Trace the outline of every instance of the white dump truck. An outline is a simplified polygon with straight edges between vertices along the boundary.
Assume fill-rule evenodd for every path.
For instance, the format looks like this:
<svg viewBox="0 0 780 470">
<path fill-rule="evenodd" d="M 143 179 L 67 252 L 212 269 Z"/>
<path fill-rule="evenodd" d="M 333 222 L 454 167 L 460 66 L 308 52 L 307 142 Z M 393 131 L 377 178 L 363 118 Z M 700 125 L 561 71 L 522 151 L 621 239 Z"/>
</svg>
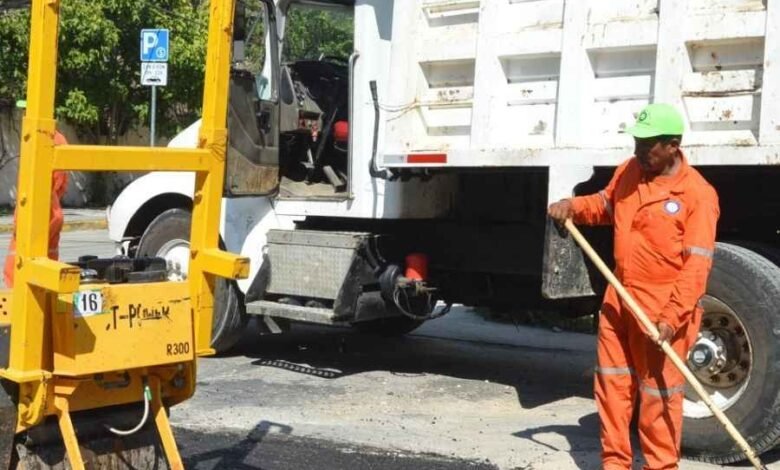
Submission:
<svg viewBox="0 0 780 470">
<path fill-rule="evenodd" d="M 349 325 L 380 334 L 404 334 L 456 304 L 514 309 L 551 309 L 576 315 L 596 312 L 604 285 L 574 245 L 545 218 L 548 202 L 602 189 L 616 165 L 631 156 L 633 141 L 621 131 L 633 122 L 638 111 L 649 102 L 668 102 L 682 111 L 688 123 L 683 142 L 687 157 L 719 191 L 722 207 L 718 247 L 706 297 L 702 330 L 689 363 L 714 399 L 760 452 L 772 448 L 780 439 L 780 220 L 780 0 L 358 0 L 318 1 L 262 0 L 256 23 L 237 34 L 229 117 L 229 147 L 221 234 L 225 248 L 252 259 L 249 280 L 218 284 L 213 341 L 217 350 L 232 346 L 251 315 L 269 330 L 278 333 L 291 321 Z M 166 257 L 171 277 L 186 277 L 190 255 L 188 240 L 195 176 L 181 173 L 151 173 L 132 182 L 110 208 L 110 234 L 125 255 Z M 353 54 L 335 58 L 324 52 L 291 58 L 284 36 L 305 8 L 353 21 Z M 723 463 L 739 460 L 742 456 L 707 409 L 693 394 L 686 398 L 684 448 L 688 457 Z M 587 232 L 607 256 L 612 245 L 608 227 Z M 172 141 L 171 146 L 197 146 L 197 122 Z M 260 54 L 259 73 L 244 66 L 243 50 Z M 244 47 L 247 34 L 265 34 L 264 47 Z"/>
</svg>

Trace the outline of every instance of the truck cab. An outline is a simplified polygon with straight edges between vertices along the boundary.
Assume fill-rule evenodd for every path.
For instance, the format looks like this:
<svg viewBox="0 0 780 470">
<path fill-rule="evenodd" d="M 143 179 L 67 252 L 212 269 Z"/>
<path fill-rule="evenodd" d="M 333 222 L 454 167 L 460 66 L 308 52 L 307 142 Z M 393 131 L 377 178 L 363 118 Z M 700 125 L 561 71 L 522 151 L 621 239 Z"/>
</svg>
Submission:
<svg viewBox="0 0 780 470">
<path fill-rule="evenodd" d="M 268 264 L 268 254 L 263 252 L 272 231 L 303 228 L 307 220 L 319 223 L 328 219 L 431 219 L 446 214 L 438 195 L 451 191 L 447 180 L 428 182 L 385 178 L 376 180 L 373 169 L 384 125 L 379 118 L 377 93 L 382 93 L 389 66 L 393 4 L 380 1 L 264 1 L 255 12 L 240 8 L 235 37 L 228 120 L 229 138 L 223 203 L 222 242 L 227 249 L 251 258 L 250 279 L 217 284 L 218 308 L 214 324 L 214 348 L 224 351 L 237 341 L 247 320 L 245 304 L 265 298 L 260 275 Z M 120 194 L 109 210 L 109 230 L 121 253 L 133 256 L 155 255 L 168 259 L 171 278 L 186 278 L 189 262 L 188 224 L 192 202 L 192 175 L 187 173 L 151 173 L 137 179 Z M 339 273 L 327 300 L 314 296 L 276 296 L 287 305 L 310 303 L 323 315 L 303 315 L 316 322 L 351 324 L 370 331 L 407 332 L 422 322 L 385 309 L 357 320 L 354 297 L 340 318 L 332 312 L 344 273 Z M 199 126 L 197 122 L 170 141 L 171 148 L 196 146 Z M 278 333 L 289 319 L 259 314 L 262 328 Z M 423 187 L 435 198 L 400 200 Z M 341 265 L 351 265 L 352 251 L 344 250 Z M 298 31 L 299 44 L 285 39 L 288 31 Z M 394 188 L 386 193 L 395 200 L 375 195 L 383 187 Z M 357 227 L 342 227 L 345 232 L 371 232 Z M 300 31 L 317 27 L 310 36 Z"/>
</svg>

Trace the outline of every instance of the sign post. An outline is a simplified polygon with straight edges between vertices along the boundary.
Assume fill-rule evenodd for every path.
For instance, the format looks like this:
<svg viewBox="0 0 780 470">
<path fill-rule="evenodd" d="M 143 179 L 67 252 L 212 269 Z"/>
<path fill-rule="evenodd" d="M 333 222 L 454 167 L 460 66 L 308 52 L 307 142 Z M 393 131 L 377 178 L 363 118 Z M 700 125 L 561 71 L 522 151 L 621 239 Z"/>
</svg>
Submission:
<svg viewBox="0 0 780 470">
<path fill-rule="evenodd" d="M 151 86 L 150 133 L 151 147 L 155 146 L 156 135 L 157 91 L 157 86 L 167 86 L 169 50 L 169 30 L 165 29 L 143 29 L 141 33 L 140 52 L 142 65 L 141 72 L 141 81 L 143 86 Z"/>
</svg>

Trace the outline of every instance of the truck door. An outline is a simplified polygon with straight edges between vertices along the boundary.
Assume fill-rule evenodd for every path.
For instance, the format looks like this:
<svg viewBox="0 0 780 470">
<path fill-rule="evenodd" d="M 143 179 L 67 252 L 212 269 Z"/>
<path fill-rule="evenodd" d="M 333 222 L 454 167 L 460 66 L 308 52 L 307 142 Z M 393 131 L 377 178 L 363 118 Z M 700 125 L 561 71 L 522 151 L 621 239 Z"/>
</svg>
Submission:
<svg viewBox="0 0 780 470">
<path fill-rule="evenodd" d="M 226 197 L 261 196 L 275 193 L 279 186 L 279 106 L 278 102 L 279 58 L 275 8 L 271 0 L 260 0 L 259 8 L 251 9 L 243 6 L 244 2 L 237 3 L 233 66 L 231 76 L 228 122 L 228 146 L 225 185 Z"/>
</svg>

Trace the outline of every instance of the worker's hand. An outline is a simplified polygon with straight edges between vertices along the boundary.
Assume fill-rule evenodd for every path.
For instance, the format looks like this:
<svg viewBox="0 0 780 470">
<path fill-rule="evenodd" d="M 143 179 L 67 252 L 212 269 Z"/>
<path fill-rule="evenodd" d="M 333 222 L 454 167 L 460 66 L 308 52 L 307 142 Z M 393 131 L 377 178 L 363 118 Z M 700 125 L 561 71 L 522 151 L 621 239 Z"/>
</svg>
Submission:
<svg viewBox="0 0 780 470">
<path fill-rule="evenodd" d="M 573 211 L 573 205 L 570 199 L 564 199 L 549 206 L 548 210 L 548 214 L 551 218 L 560 223 L 564 223 L 568 219 L 572 218 L 574 214 Z"/>
<path fill-rule="evenodd" d="M 674 335 L 674 331 L 671 326 L 664 322 L 658 322 L 656 326 L 659 332 L 659 336 L 656 342 L 659 345 L 665 341 L 669 342 Z"/>
</svg>

